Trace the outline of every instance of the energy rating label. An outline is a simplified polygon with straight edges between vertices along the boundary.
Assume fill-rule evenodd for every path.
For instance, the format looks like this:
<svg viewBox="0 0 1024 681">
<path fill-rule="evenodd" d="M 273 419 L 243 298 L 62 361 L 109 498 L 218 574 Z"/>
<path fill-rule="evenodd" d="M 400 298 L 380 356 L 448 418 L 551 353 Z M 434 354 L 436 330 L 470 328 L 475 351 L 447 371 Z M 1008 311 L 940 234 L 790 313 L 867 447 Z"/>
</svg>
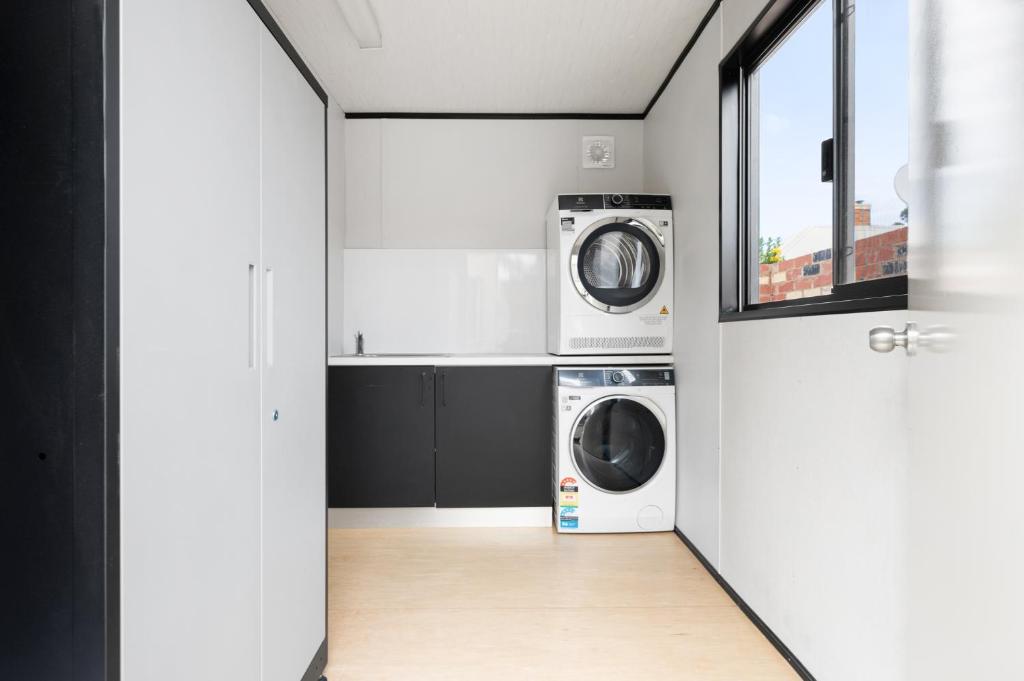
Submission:
<svg viewBox="0 0 1024 681">
<path fill-rule="evenodd" d="M 579 488 L 577 480 L 571 477 L 566 477 L 561 480 L 559 484 L 559 527 L 562 529 L 578 529 L 579 525 L 579 515 L 578 511 L 579 503 Z"/>
</svg>

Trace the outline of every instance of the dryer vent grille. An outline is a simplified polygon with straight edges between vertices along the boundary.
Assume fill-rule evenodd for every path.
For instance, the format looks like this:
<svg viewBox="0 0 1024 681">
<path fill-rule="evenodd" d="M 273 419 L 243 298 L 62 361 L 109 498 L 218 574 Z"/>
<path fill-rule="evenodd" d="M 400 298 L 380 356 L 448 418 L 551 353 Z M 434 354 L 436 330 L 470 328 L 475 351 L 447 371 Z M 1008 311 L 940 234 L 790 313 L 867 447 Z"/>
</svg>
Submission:
<svg viewBox="0 0 1024 681">
<path fill-rule="evenodd" d="M 663 348 L 665 344 L 665 336 L 633 336 L 629 337 L 570 337 L 570 349 L 577 350 L 594 349 L 601 350 L 647 348 Z"/>
</svg>

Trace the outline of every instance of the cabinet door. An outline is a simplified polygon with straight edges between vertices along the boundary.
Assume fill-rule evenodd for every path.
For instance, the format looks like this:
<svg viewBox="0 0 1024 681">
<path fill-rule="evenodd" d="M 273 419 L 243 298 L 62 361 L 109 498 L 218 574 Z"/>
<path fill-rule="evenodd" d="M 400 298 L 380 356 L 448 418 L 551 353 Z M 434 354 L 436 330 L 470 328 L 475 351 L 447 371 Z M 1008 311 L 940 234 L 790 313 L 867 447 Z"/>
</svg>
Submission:
<svg viewBox="0 0 1024 681">
<path fill-rule="evenodd" d="M 326 501 L 325 494 L 326 400 L 325 125 L 323 104 L 267 29 L 261 27 L 261 259 L 262 303 L 261 402 L 262 442 L 260 463 L 261 679 L 301 679 L 325 638 Z"/>
<path fill-rule="evenodd" d="M 546 506 L 551 504 L 551 448 L 553 409 L 551 367 L 450 367 L 438 369 L 437 440 L 437 507 L 493 507 Z"/>
<path fill-rule="evenodd" d="M 333 367 L 329 369 L 328 466 L 329 506 L 334 507 L 421 507 L 434 505 L 434 368 L 426 366 L 412 367 Z"/>
<path fill-rule="evenodd" d="M 203 0 L 165 2 L 124 0 L 121 5 L 120 47 L 121 419 L 120 442 L 121 678 L 154 681 L 258 678 L 259 616 L 259 370 L 253 354 L 253 276 L 259 250 L 259 20 L 246 3 Z"/>
</svg>

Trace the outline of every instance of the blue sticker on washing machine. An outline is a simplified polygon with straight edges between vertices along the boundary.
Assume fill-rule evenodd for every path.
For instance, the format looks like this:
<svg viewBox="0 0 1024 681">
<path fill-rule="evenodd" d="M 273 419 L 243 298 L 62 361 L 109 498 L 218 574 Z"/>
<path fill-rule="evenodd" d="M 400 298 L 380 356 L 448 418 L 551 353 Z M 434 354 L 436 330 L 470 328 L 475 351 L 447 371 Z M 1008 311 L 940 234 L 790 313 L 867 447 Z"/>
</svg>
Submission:
<svg viewBox="0 0 1024 681">
<path fill-rule="evenodd" d="M 578 507 L 574 506 L 561 506 L 559 516 L 559 527 L 566 529 L 578 529 L 579 525 L 578 511 Z"/>
</svg>

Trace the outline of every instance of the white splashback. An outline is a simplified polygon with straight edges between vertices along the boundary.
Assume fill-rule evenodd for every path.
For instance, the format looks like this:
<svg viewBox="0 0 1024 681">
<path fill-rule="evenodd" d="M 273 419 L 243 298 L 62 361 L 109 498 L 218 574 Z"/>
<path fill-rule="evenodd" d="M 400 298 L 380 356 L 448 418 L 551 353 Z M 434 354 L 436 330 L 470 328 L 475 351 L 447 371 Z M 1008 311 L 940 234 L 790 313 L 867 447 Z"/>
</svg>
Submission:
<svg viewBox="0 0 1024 681">
<path fill-rule="evenodd" d="M 346 249 L 344 257 L 344 353 L 355 352 L 355 332 L 363 331 L 366 353 L 543 353 L 546 349 L 545 301 L 546 297 L 545 253 L 543 249 L 508 250 L 442 249 Z"/>
</svg>

